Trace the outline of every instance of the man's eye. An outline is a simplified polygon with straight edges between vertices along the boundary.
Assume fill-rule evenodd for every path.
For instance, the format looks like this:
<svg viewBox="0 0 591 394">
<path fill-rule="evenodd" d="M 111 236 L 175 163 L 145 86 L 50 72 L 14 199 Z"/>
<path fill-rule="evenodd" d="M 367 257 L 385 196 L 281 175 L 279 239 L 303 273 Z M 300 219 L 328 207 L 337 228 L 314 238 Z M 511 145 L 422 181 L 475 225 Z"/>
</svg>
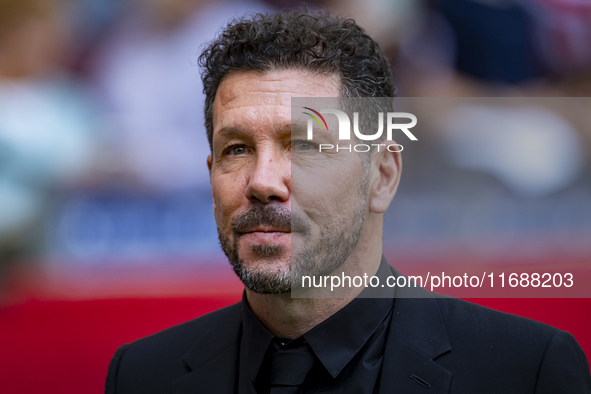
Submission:
<svg viewBox="0 0 591 394">
<path fill-rule="evenodd" d="M 241 155 L 246 153 L 247 151 L 245 146 L 243 145 L 236 145 L 230 147 L 226 150 L 228 154 L 233 155 Z"/>
<path fill-rule="evenodd" d="M 292 144 L 292 149 L 298 151 L 310 151 L 316 149 L 317 145 L 311 142 L 307 141 L 293 141 Z"/>
</svg>

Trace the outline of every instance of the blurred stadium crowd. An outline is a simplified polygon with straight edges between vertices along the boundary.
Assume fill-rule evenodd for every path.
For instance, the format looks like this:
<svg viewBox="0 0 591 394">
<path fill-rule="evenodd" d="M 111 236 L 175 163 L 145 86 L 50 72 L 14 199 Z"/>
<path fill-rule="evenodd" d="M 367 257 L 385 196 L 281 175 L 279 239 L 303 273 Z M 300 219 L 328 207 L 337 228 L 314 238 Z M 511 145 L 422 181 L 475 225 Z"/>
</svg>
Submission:
<svg viewBox="0 0 591 394">
<path fill-rule="evenodd" d="M 175 263 L 205 269 L 223 260 L 217 243 L 205 159 L 209 150 L 203 128 L 201 84 L 196 60 L 200 49 L 228 19 L 249 12 L 270 11 L 299 5 L 296 1 L 147 0 L 0 0 L 0 288 L 9 286 L 15 273 L 25 268 L 140 267 Z M 506 255 L 534 258 L 556 252 L 591 257 L 591 176 L 589 156 L 591 148 L 591 2 L 584 0 L 315 0 L 307 5 L 324 7 L 357 20 L 383 46 L 394 68 L 399 97 L 423 97 L 407 102 L 422 120 L 418 144 L 405 146 L 403 182 L 386 224 L 387 246 L 406 258 L 464 254 L 502 259 Z M 453 97 L 470 97 L 475 99 L 454 101 Z"/>
</svg>

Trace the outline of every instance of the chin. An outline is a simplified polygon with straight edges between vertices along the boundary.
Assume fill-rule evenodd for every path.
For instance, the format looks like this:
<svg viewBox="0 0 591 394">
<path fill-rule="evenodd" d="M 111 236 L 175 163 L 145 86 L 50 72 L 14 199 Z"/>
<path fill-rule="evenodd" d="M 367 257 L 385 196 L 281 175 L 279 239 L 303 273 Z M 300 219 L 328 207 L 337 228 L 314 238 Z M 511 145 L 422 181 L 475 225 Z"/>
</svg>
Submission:
<svg viewBox="0 0 591 394">
<path fill-rule="evenodd" d="M 280 276 L 289 276 L 291 273 L 290 259 L 288 258 L 279 260 L 277 259 L 256 257 L 251 259 L 248 258 L 244 259 L 240 259 L 242 267 L 257 275 L 262 277 L 267 276 L 271 277 Z"/>
<path fill-rule="evenodd" d="M 260 267 L 256 269 L 250 268 L 242 264 L 237 265 L 233 265 L 234 270 L 247 289 L 259 294 L 282 294 L 289 293 L 292 288 L 292 277 L 290 269 L 282 269 L 279 267 Z"/>
</svg>

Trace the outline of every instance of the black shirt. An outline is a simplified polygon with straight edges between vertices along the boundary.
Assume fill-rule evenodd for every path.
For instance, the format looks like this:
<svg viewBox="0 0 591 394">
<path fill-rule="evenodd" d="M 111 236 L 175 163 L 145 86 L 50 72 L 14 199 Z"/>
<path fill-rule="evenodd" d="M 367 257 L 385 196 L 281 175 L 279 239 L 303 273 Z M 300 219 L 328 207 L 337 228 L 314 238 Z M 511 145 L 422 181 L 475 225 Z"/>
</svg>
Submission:
<svg viewBox="0 0 591 394">
<path fill-rule="evenodd" d="M 379 298 L 368 298 L 375 289 L 367 288 L 362 294 L 332 316 L 297 339 L 288 340 L 275 337 L 255 316 L 243 296 L 242 321 L 243 329 L 240 344 L 238 393 L 269 393 L 270 354 L 278 347 L 304 343 L 308 345 L 315 359 L 312 370 L 301 387 L 302 393 L 377 393 L 385 345 L 394 302 L 394 288 L 379 289 Z M 383 259 L 376 275 L 380 278 L 380 283 L 386 283 L 386 277 L 391 274 L 388 264 Z"/>
</svg>

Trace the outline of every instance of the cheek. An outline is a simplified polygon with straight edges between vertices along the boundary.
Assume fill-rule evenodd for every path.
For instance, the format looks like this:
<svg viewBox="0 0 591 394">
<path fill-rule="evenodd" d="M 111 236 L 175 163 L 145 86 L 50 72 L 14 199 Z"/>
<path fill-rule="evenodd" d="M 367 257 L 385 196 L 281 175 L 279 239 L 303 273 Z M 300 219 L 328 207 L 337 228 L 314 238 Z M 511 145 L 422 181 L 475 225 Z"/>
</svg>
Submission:
<svg viewBox="0 0 591 394">
<path fill-rule="evenodd" d="M 236 177 L 219 177 L 212 179 L 212 194 L 214 206 L 214 212 L 216 220 L 219 225 L 224 221 L 229 219 L 245 200 L 245 194 L 243 184 L 237 181 Z"/>
<path fill-rule="evenodd" d="M 308 177 L 302 176 L 295 180 L 293 180 L 292 197 L 311 220 L 315 222 L 325 222 L 330 219 L 337 219 L 340 217 L 347 217 L 356 212 L 361 199 L 360 190 L 361 185 L 360 178 L 364 175 L 362 171 L 357 168 L 349 168 L 345 166 L 338 167 L 330 167 L 330 171 L 317 171 Z"/>
</svg>

